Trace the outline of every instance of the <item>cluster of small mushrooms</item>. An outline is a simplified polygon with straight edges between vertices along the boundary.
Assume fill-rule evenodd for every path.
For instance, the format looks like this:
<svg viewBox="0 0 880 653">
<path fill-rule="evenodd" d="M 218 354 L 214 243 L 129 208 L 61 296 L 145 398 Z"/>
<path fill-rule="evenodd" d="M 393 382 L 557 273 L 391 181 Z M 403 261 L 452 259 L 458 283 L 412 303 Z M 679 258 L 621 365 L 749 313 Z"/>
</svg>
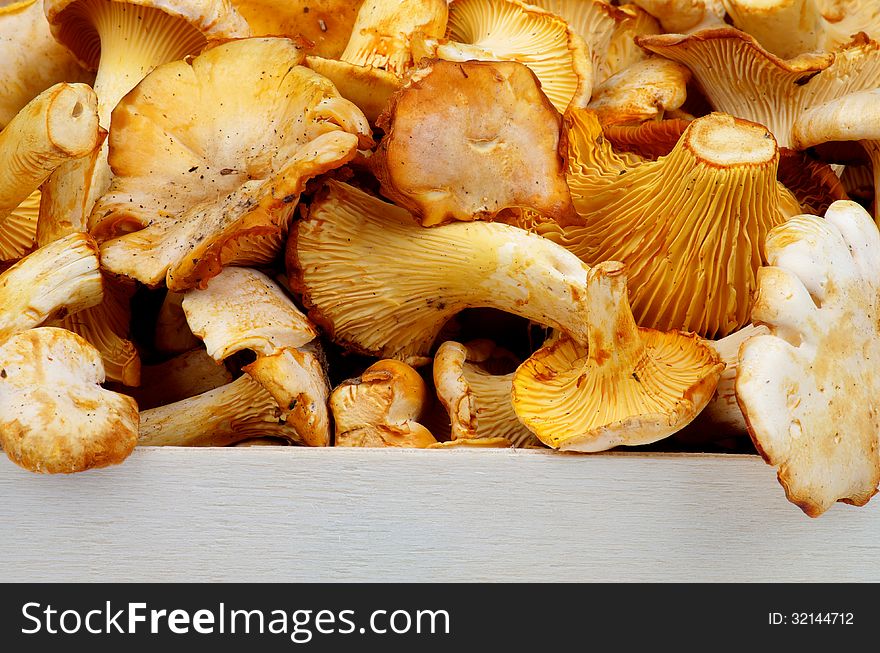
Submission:
<svg viewBox="0 0 880 653">
<path fill-rule="evenodd" d="M 119 463 L 137 446 L 295 445 L 417 448 L 514 447 L 589 452 L 668 441 L 666 451 L 751 446 L 774 468 L 789 500 L 814 517 L 838 501 L 863 506 L 877 491 L 880 472 L 880 239 L 874 220 L 880 185 L 880 41 L 880 2 L 848 0 L 338 0 L 0 0 L 0 445 L 12 461 L 35 472 L 73 472 Z"/>
</svg>

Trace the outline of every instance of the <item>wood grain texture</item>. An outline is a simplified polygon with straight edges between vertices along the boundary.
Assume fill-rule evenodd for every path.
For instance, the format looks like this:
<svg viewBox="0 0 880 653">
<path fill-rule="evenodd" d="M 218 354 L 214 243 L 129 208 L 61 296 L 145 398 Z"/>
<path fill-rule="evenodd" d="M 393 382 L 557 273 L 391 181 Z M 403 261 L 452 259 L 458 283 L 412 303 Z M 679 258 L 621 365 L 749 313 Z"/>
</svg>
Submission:
<svg viewBox="0 0 880 653">
<path fill-rule="evenodd" d="M 138 449 L 123 466 L 70 476 L 41 476 L 24 472 L 3 458 L 0 462 L 1 524 L 2 581 L 698 581 L 880 581 L 880 497 L 861 509 L 838 504 L 819 519 L 811 520 L 786 501 L 772 469 L 755 456 L 607 454 L 584 456 L 513 450 L 447 451 L 277 448 L 259 447 L 247 449 Z"/>
</svg>

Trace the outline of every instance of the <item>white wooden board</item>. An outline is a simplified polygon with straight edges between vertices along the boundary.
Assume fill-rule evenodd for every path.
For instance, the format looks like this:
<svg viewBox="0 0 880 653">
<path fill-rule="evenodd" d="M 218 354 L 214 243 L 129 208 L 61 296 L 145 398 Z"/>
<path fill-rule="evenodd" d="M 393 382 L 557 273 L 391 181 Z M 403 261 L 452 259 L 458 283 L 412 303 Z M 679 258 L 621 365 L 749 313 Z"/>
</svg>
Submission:
<svg viewBox="0 0 880 653">
<path fill-rule="evenodd" d="M 755 456 L 609 454 L 585 456 L 514 450 L 444 451 L 276 448 L 258 447 L 247 449 L 138 449 L 122 466 L 70 476 L 39 476 L 21 470 L 4 458 L 0 461 L 1 581 L 856 581 L 880 582 L 880 497 L 861 509 L 839 504 L 814 521 L 786 501 L 772 469 Z"/>
</svg>

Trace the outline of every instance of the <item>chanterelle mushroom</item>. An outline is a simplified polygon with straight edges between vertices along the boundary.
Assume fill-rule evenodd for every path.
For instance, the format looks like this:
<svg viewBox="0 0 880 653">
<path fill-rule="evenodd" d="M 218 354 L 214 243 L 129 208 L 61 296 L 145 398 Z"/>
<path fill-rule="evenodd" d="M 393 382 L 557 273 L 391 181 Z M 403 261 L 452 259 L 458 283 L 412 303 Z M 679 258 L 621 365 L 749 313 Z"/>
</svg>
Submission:
<svg viewBox="0 0 880 653">
<path fill-rule="evenodd" d="M 371 366 L 358 378 L 346 381 L 332 391 L 330 402 L 336 427 L 335 445 L 346 447 L 401 447 L 424 448 L 437 442 L 428 429 L 418 422 L 426 408 L 428 397 L 426 385 L 420 375 L 410 365 L 394 360 L 381 360 Z"/>
<path fill-rule="evenodd" d="M 31 471 L 46 473 L 68 473 L 120 463 L 131 453 L 137 441 L 138 423 L 137 405 L 132 398 L 106 390 L 99 385 L 105 380 L 100 355 L 82 338 L 64 329 L 41 327 L 19 333 L 0 342 L 0 442 L 8 457 L 17 464 Z"/>
<path fill-rule="evenodd" d="M 517 0 L 452 0 L 449 6 L 449 21 L 445 40 L 423 38 L 413 45 L 418 55 L 460 62 L 471 60 L 515 61 L 526 65 L 536 74 L 547 97 L 561 113 L 570 105 L 583 107 L 589 102 L 593 81 L 593 71 L 587 46 L 563 19 L 545 10 Z"/>
<path fill-rule="evenodd" d="M 880 83 L 880 44 L 860 37 L 839 51 L 824 53 L 809 53 L 790 60 L 783 60 L 766 51 L 753 37 L 732 27 L 700 31 L 689 36 L 670 34 L 637 38 L 637 42 L 644 48 L 685 65 L 690 68 L 713 109 L 766 126 L 776 139 L 780 147 L 791 147 L 791 125 L 804 111 L 833 99 L 856 91 L 874 88 Z"/>
<path fill-rule="evenodd" d="M 318 332 L 278 286 L 262 273 L 244 268 L 227 268 L 210 282 L 206 289 L 189 291 L 183 298 L 182 307 L 192 331 L 205 342 L 209 355 L 219 362 L 238 351 L 251 350 L 257 355 L 256 360 L 244 369 L 274 397 L 289 425 L 297 430 L 302 441 L 311 446 L 327 446 L 330 442 L 330 426 L 327 405 L 330 389 L 315 340 Z"/>
<path fill-rule="evenodd" d="M 53 34 L 86 68 L 97 71 L 94 87 L 98 98 L 98 112 L 101 126 L 109 130 L 111 112 L 122 97 L 156 66 L 198 53 L 208 40 L 249 36 L 250 30 L 247 24 L 226 0 L 44 0 L 44 10 Z M 54 226 L 55 237 L 77 230 L 84 230 L 95 200 L 109 188 L 111 175 L 107 160 L 107 144 L 93 156 L 65 166 L 51 177 L 47 190 L 48 200 L 41 214 Z"/>
<path fill-rule="evenodd" d="M 304 37 L 313 44 L 309 49 L 310 53 L 323 57 L 336 58 L 342 54 L 349 40 L 362 0 L 231 0 L 232 4 L 245 19 L 250 27 L 254 36 L 271 36 Z"/>
<path fill-rule="evenodd" d="M 16 209 L 63 163 L 89 155 L 99 147 L 106 135 L 98 126 L 97 99 L 91 88 L 84 84 L 59 83 L 42 92 L 25 106 L 0 133 L 0 168 L 4 171 L 0 179 L 0 239 L 7 240 L 7 231 L 14 233 L 22 228 L 22 221 L 14 219 L 8 226 L 7 221 Z M 2 261 L 18 258 L 26 252 L 14 246 L 11 250 L 2 252 Z M 29 240 L 33 245 L 36 224 L 34 222 Z"/>
<path fill-rule="evenodd" d="M 880 38 L 880 7 L 878 3 L 862 0 L 778 0 L 720 0 L 735 26 L 756 38 L 767 50 L 780 57 L 789 58 L 808 52 L 829 51 L 850 41 L 855 34 L 862 32 L 873 38 Z"/>
<path fill-rule="evenodd" d="M 531 0 L 528 4 L 539 7 L 559 16 L 567 22 L 573 31 L 583 39 L 588 46 L 593 66 L 593 84 L 597 85 L 633 64 L 645 59 L 648 55 L 634 43 L 633 37 L 637 35 L 659 34 L 661 30 L 657 21 L 642 9 L 632 4 L 617 7 L 604 0 Z"/>
<path fill-rule="evenodd" d="M 451 424 L 451 436 L 453 440 L 503 438 L 508 446 L 530 446 L 539 443 L 533 435 L 520 421 L 513 409 L 511 398 L 513 374 L 494 374 L 482 365 L 494 357 L 505 355 L 490 341 L 483 340 L 471 342 L 466 345 L 451 341 L 444 342 L 437 350 L 433 364 L 433 376 L 438 398 L 448 413 Z"/>
<path fill-rule="evenodd" d="M 631 446 L 651 443 L 671 435 L 689 423 L 710 400 L 724 366 L 717 354 L 695 335 L 678 332 L 665 333 L 637 327 L 628 306 L 624 265 L 606 261 L 589 271 L 587 293 L 590 324 L 588 338 L 581 342 L 564 335 L 551 345 L 538 351 L 515 372 L 513 383 L 513 406 L 520 419 L 542 442 L 556 449 L 586 452 L 602 451 L 621 445 Z"/>
<path fill-rule="evenodd" d="M 427 355 L 445 323 L 464 308 L 481 306 L 507 311 L 585 338 L 586 334 L 584 301 L 587 268 L 576 256 L 551 241 L 509 225 L 483 222 L 460 222 L 424 230 L 406 210 L 384 202 L 348 185 L 331 180 L 312 202 L 308 216 L 293 225 L 287 251 L 287 271 L 292 289 L 301 293 L 313 319 L 338 342 L 369 355 L 415 362 Z"/>
<path fill-rule="evenodd" d="M 770 267 L 761 268 L 752 319 L 769 327 L 771 334 L 749 339 L 741 348 L 735 389 L 753 441 L 767 462 L 777 468 L 778 476 L 788 498 L 813 518 L 821 514 L 837 501 L 863 506 L 876 493 L 880 476 L 880 377 L 875 369 L 880 358 L 880 234 L 867 212 L 854 202 L 834 202 L 823 218 L 801 215 L 772 230 L 767 239 L 766 250 Z"/>
<path fill-rule="evenodd" d="M 0 340 L 11 335 L 40 325 L 54 317 L 82 310 L 101 302 L 103 295 L 103 286 L 99 266 L 96 243 L 86 234 L 76 233 L 37 250 L 19 261 L 0 275 Z"/>
<path fill-rule="evenodd" d="M 277 437 L 295 444 L 303 444 L 296 429 L 285 420 L 282 410 L 268 392 L 248 375 L 244 374 L 233 382 L 207 392 L 170 404 L 146 410 L 140 413 L 139 446 L 225 446 L 256 437 Z"/>
<path fill-rule="evenodd" d="M 414 65 L 411 39 L 416 32 L 431 38 L 442 37 L 447 25 L 448 11 L 446 0 L 365 0 L 360 8 L 347 45 L 339 59 L 352 64 L 383 69 L 400 77 Z"/>
<path fill-rule="evenodd" d="M 658 19 L 666 32 L 679 33 L 688 33 L 708 28 L 724 26 L 725 15 L 724 0 L 633 0 L 634 4 L 642 8 Z"/>
<path fill-rule="evenodd" d="M 94 77 L 82 68 L 63 46 L 56 42 L 51 33 L 43 9 L 43 2 L 39 0 L 6 1 L 0 4 L 0 49 L 3 53 L 2 67 L 0 67 L 0 130 L 4 127 L 23 107 L 42 91 L 59 82 L 92 82 Z"/>
<path fill-rule="evenodd" d="M 575 206 L 585 226 L 562 227 L 551 222 L 535 225 L 536 232 L 565 246 L 589 265 L 612 259 L 628 264 L 632 310 L 639 325 L 663 330 L 684 329 L 711 338 L 722 337 L 749 323 L 749 307 L 756 273 L 762 262 L 761 246 L 768 230 L 801 210 L 794 196 L 776 181 L 778 151 L 774 140 L 765 127 L 716 113 L 691 122 L 670 155 L 633 166 L 615 154 L 604 138 L 595 115 L 588 111 L 571 111 L 567 114 L 569 153 L 568 180 Z"/>
<path fill-rule="evenodd" d="M 100 239 L 122 232 L 133 231 L 102 244 L 102 266 L 151 286 L 166 282 L 171 291 L 203 286 L 227 264 L 257 265 L 271 262 L 281 248 L 290 218 L 307 179 L 345 164 L 355 155 L 359 144 L 371 144 L 369 124 L 357 107 L 340 96 L 329 80 L 304 67 L 302 50 L 285 38 L 255 38 L 228 42 L 208 50 L 192 60 L 169 63 L 154 70 L 116 107 L 110 143 L 110 163 L 116 175 L 109 191 L 95 206 L 93 233 Z"/>
<path fill-rule="evenodd" d="M 370 159 L 371 166 L 381 184 L 382 193 L 417 216 L 425 227 L 453 220 L 490 219 L 507 210 L 529 208 L 563 225 L 578 221 L 565 178 L 563 162 L 558 151 L 561 119 L 540 89 L 537 79 L 527 67 L 514 62 L 472 62 L 456 63 L 437 60 L 418 70 L 411 81 L 396 95 L 378 123 L 386 131 L 376 155 Z"/>
</svg>

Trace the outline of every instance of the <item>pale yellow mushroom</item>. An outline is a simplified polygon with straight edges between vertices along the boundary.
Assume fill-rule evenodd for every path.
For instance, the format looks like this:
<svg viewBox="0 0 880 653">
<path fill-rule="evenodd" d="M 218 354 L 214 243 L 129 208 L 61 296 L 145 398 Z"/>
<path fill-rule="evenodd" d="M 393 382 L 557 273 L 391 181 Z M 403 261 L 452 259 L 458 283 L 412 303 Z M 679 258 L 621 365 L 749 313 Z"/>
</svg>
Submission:
<svg viewBox="0 0 880 653">
<path fill-rule="evenodd" d="M 489 341 L 482 340 L 464 344 L 448 341 L 440 345 L 434 357 L 433 366 L 434 383 L 439 400 L 446 410 L 450 419 L 452 440 L 490 439 L 501 438 L 508 446 L 525 447 L 540 444 L 530 431 L 522 424 L 513 409 L 511 398 L 513 373 L 494 374 L 483 365 L 493 357 L 502 357 L 506 354 Z"/>
<path fill-rule="evenodd" d="M 517 0 L 453 0 L 449 6 L 449 22 L 445 39 L 435 39 L 422 34 L 413 46 L 419 56 L 462 62 L 471 60 L 492 61 L 516 61 L 529 67 L 540 80 L 542 90 L 560 113 L 570 106 L 585 106 L 589 101 L 593 84 L 593 69 L 588 48 L 583 39 L 561 18 L 548 11 Z"/>
<path fill-rule="evenodd" d="M 446 0 L 365 0 L 360 6 L 347 46 L 338 59 L 359 66 L 369 66 L 382 69 L 399 77 L 408 71 L 415 63 L 412 48 L 412 36 L 417 33 L 433 38 L 442 36 L 447 26 L 448 10 Z"/>
<path fill-rule="evenodd" d="M 286 422 L 283 412 L 271 395 L 248 375 L 244 374 L 233 382 L 201 394 L 170 404 L 146 410 L 140 413 L 140 427 L 138 435 L 138 446 L 225 446 L 257 437 L 270 437 L 281 438 L 294 444 L 303 444 L 296 428 Z"/>
<path fill-rule="evenodd" d="M 242 368 L 275 398 L 288 425 L 297 430 L 301 441 L 311 446 L 328 446 L 331 435 L 327 403 L 330 391 L 315 328 L 276 284 L 262 273 L 244 268 L 227 268 L 210 282 L 206 288 L 189 291 L 183 298 L 182 307 L 192 332 L 204 341 L 209 355 L 219 363 L 231 355 L 244 350 L 254 351 L 257 360 Z"/>
<path fill-rule="evenodd" d="M 634 3 L 659 20 L 665 32 L 680 33 L 691 33 L 699 30 L 725 26 L 725 13 L 724 0 L 633 0 Z"/>
<path fill-rule="evenodd" d="M 156 327 L 153 340 L 153 344 L 156 350 L 164 354 L 180 354 L 200 346 L 201 341 L 193 334 L 186 320 L 185 314 L 182 308 L 184 293 L 168 292 L 163 301 L 157 316 Z"/>
<path fill-rule="evenodd" d="M 332 391 L 330 404 L 336 426 L 335 447 L 392 447 L 425 448 L 436 443 L 436 438 L 418 421 L 427 409 L 428 395 L 426 386 L 420 375 L 410 365 L 394 360 L 380 360 L 363 372 L 360 377 L 343 382 Z"/>
<path fill-rule="evenodd" d="M 45 0 L 44 9 L 53 35 L 63 45 L 87 68 L 96 71 L 94 87 L 98 100 L 98 113 L 101 126 L 109 130 L 111 113 L 118 102 L 148 73 L 156 66 L 198 53 L 209 40 L 249 36 L 249 26 L 226 0 Z M 111 173 L 107 160 L 107 142 L 93 155 L 65 165 L 52 175 L 47 185 L 41 215 L 42 226 L 38 237 L 41 245 L 69 232 L 86 230 L 94 203 L 110 187 Z"/>
<path fill-rule="evenodd" d="M 792 147 L 791 131 L 793 123 L 807 110 L 857 91 L 876 88 L 880 82 L 880 44 L 860 37 L 838 51 L 807 53 L 790 60 L 783 60 L 764 49 L 754 38 L 743 32 L 729 27 L 703 31 L 687 36 L 671 34 L 636 38 L 642 47 L 687 66 L 712 107 L 716 110 L 766 126 L 773 135 L 780 147 Z"/>
<path fill-rule="evenodd" d="M 678 332 L 662 332 L 637 327 L 628 306 L 625 267 L 610 260 L 590 269 L 587 288 L 589 329 L 588 337 L 580 342 L 564 335 L 547 347 L 542 348 L 518 368 L 513 379 L 512 401 L 517 416 L 543 442 L 552 448 L 569 451 L 596 452 L 619 446 L 635 446 L 655 442 L 675 433 L 692 421 L 712 397 L 724 365 L 714 351 L 695 335 Z"/>
<path fill-rule="evenodd" d="M 338 344 L 369 355 L 417 363 L 424 360 L 447 321 L 462 310 L 471 307 L 496 308 L 585 338 L 586 265 L 564 248 L 544 238 L 509 225 L 484 222 L 459 222 L 428 229 L 419 226 L 407 211 L 340 182 L 328 181 L 310 205 L 309 215 L 292 226 L 286 257 L 288 277 L 293 290 L 301 294 L 310 316 Z"/>
<path fill-rule="evenodd" d="M 100 355 L 84 340 L 70 331 L 49 327 L 40 327 L 15 334 L 0 342 L 0 443 L 10 460 L 30 471 L 45 473 L 71 473 L 120 463 L 131 453 L 137 441 L 138 425 L 137 405 L 132 398 L 109 391 L 99 386 L 105 380 Z"/>
<path fill-rule="evenodd" d="M 204 286 L 227 265 L 261 265 L 271 263 L 282 249 L 288 225 L 307 180 L 351 161 L 359 146 L 367 147 L 372 143 L 368 121 L 354 104 L 342 98 L 329 80 L 301 65 L 305 54 L 287 38 L 254 38 L 231 41 L 212 48 L 190 60 L 173 62 L 156 68 L 116 107 L 110 142 L 110 163 L 116 175 L 108 193 L 95 205 L 93 232 L 102 244 L 102 265 L 111 272 L 128 276 L 152 287 L 165 283 L 173 292 Z"/>
<path fill-rule="evenodd" d="M 830 51 L 848 42 L 859 32 L 865 33 L 871 38 L 880 38 L 880 5 L 870 0 L 720 0 L 734 25 L 757 39 L 763 47 L 779 57 L 790 58 L 807 52 Z"/>
</svg>

